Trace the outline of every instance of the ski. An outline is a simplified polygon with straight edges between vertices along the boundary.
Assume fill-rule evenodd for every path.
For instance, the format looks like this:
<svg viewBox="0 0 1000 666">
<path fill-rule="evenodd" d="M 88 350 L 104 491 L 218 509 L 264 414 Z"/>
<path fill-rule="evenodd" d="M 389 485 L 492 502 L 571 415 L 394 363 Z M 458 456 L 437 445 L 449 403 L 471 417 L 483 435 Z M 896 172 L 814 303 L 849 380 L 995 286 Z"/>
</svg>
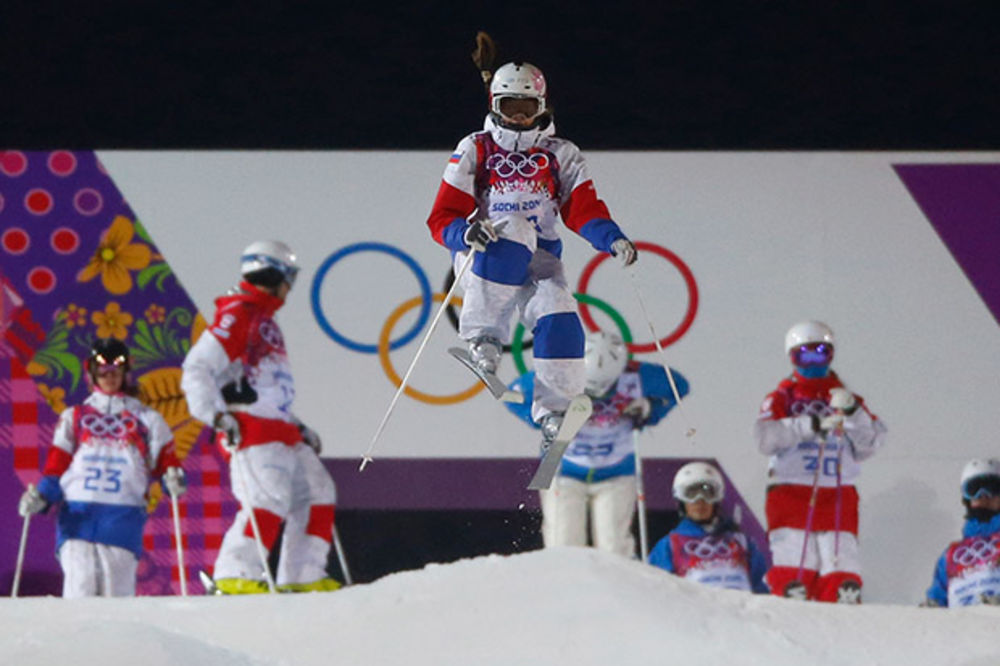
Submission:
<svg viewBox="0 0 1000 666">
<path fill-rule="evenodd" d="M 472 359 L 468 351 L 462 348 L 454 347 L 449 349 L 448 353 L 469 369 L 480 379 L 495 398 L 504 402 L 523 403 L 525 397 L 519 392 L 510 390 L 494 373 L 482 371 Z"/>
<path fill-rule="evenodd" d="M 591 399 L 585 395 L 578 395 L 572 399 L 566 411 L 561 425 L 556 437 L 545 451 L 537 469 L 527 488 L 531 490 L 549 489 L 561 465 L 563 455 L 571 442 L 590 417 L 593 409 Z"/>
<path fill-rule="evenodd" d="M 214 580 L 208 573 L 203 570 L 199 570 L 199 578 L 204 588 L 206 595 L 221 595 L 222 593 L 219 589 Z"/>
</svg>

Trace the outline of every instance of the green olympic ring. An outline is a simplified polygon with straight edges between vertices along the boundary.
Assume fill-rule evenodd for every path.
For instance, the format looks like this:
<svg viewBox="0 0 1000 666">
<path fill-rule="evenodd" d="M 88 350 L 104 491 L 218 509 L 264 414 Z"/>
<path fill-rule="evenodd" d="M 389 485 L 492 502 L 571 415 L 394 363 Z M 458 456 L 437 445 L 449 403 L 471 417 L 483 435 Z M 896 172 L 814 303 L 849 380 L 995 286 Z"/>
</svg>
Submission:
<svg viewBox="0 0 1000 666">
<path fill-rule="evenodd" d="M 594 306 L 606 314 L 616 325 L 621 333 L 623 339 L 626 344 L 633 342 L 633 336 L 623 317 L 605 301 L 590 295 L 581 293 L 573 293 L 574 298 L 581 303 Z M 523 357 L 523 337 L 526 329 L 522 323 L 518 323 L 515 329 L 511 346 L 512 358 L 519 375 L 525 374 L 528 370 Z"/>
</svg>

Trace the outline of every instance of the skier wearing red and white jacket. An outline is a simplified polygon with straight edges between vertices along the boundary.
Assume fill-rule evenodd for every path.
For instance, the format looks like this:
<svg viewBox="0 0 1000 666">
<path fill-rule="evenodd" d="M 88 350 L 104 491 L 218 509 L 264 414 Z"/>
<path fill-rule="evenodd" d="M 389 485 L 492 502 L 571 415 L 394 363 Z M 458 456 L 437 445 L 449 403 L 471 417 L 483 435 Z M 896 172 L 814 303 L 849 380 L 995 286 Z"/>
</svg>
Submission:
<svg viewBox="0 0 1000 666">
<path fill-rule="evenodd" d="M 868 410 L 862 399 L 845 388 L 830 366 L 834 352 L 834 332 L 823 322 L 809 321 L 794 325 L 786 334 L 785 347 L 795 371 L 765 398 L 753 432 L 761 452 L 770 456 L 766 511 L 773 566 L 766 577 L 773 594 L 828 602 L 859 603 L 862 583 L 858 545 L 858 494 L 854 484 L 860 472 L 860 464 L 883 445 L 886 431 L 884 424 Z"/>
<path fill-rule="evenodd" d="M 63 597 L 112 596 L 135 596 L 137 564 L 143 552 L 142 535 L 147 516 L 148 488 L 151 481 L 162 477 L 167 490 L 176 497 L 186 490 L 185 478 L 175 452 L 172 432 L 160 413 L 134 398 L 126 376 L 130 366 L 128 347 L 116 339 L 97 339 L 86 361 L 87 378 L 93 390 L 82 404 L 64 410 L 60 416 L 39 485 L 27 488 L 19 503 L 19 514 L 26 516 L 47 510 L 49 506 L 60 502 L 57 526 L 57 555 L 64 574 Z"/>
<path fill-rule="evenodd" d="M 258 535 L 267 552 L 275 545 L 281 525 L 285 523 L 277 576 L 278 588 L 289 591 L 335 590 L 340 584 L 326 575 L 327 558 L 332 541 L 336 493 L 334 484 L 319 457 L 321 445 L 318 435 L 299 421 L 292 411 L 295 387 L 282 333 L 274 317 L 291 288 L 299 267 L 289 246 L 277 241 L 261 241 L 249 245 L 241 257 L 242 282 L 234 291 L 217 299 L 215 321 L 192 347 L 184 361 L 182 384 L 192 416 L 215 427 L 225 448 L 230 452 L 230 478 L 241 509 L 225 536 L 214 569 L 215 584 L 221 594 L 268 592 L 267 579 L 255 541 Z"/>
<path fill-rule="evenodd" d="M 469 357 L 483 375 L 495 374 L 504 344 L 509 341 L 512 314 L 516 311 L 534 336 L 533 354 L 536 377 L 533 393 L 532 419 L 541 425 L 543 435 L 549 442 L 555 435 L 571 399 L 584 392 L 584 334 L 561 260 L 562 244 L 557 231 L 560 221 L 590 242 L 596 250 L 617 256 L 626 267 L 638 258 L 635 248 L 611 217 L 606 204 L 599 199 L 579 147 L 556 136 L 543 72 L 529 63 L 510 62 L 498 68 L 489 80 L 489 108 L 483 130 L 464 137 L 451 155 L 427 223 L 434 239 L 452 252 L 456 273 L 473 248 L 477 251 L 470 269 L 462 277 L 463 298 L 458 335 L 469 344 Z"/>
</svg>

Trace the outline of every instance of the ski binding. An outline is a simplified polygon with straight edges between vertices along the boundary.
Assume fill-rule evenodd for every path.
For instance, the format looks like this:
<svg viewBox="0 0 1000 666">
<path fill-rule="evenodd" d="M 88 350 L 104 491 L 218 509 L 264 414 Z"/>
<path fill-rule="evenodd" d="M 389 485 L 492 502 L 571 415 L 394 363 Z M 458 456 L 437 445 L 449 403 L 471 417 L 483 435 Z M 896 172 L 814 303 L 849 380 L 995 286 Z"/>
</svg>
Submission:
<svg viewBox="0 0 1000 666">
<path fill-rule="evenodd" d="M 496 374 L 482 371 L 472 359 L 468 351 L 462 348 L 455 347 L 449 348 L 448 353 L 459 361 L 475 374 L 495 398 L 504 402 L 517 403 L 524 403 L 524 396 L 519 392 L 510 390 Z"/>
</svg>

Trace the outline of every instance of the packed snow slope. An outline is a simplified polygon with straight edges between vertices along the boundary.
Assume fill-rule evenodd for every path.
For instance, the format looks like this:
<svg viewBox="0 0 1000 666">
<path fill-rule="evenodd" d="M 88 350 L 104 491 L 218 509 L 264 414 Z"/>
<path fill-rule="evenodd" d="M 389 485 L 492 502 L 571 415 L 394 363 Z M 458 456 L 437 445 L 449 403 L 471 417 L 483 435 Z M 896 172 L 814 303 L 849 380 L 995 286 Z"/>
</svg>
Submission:
<svg viewBox="0 0 1000 666">
<path fill-rule="evenodd" d="M 194 664 L 307 666 L 313 664 L 437 666 L 567 664 L 573 665 L 734 664 L 769 666 L 906 664 L 981 666 L 1000 664 L 1000 607 L 951 610 L 896 606 L 837 607 L 710 589 L 683 581 L 655 568 L 590 549 L 558 548 L 511 556 L 491 556 L 391 575 L 375 582 L 325 594 L 218 597 L 61 600 L 53 597 L 0 600 L 0 662 L 18 666 L 72 664 L 171 666 Z"/>
</svg>

